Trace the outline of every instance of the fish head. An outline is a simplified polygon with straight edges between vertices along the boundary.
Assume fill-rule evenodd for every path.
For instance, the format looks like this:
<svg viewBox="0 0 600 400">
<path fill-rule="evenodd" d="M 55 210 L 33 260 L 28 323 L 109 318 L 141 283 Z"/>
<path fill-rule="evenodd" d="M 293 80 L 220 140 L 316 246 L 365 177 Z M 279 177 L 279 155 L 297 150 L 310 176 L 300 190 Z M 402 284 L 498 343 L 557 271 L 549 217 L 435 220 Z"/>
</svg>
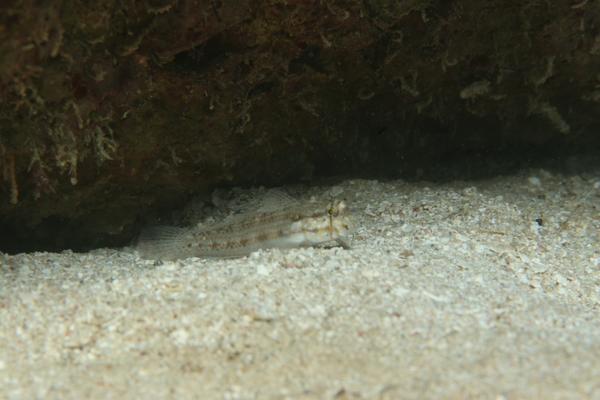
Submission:
<svg viewBox="0 0 600 400">
<path fill-rule="evenodd" d="M 349 235 L 353 229 L 353 219 L 344 200 L 335 200 L 327 204 L 320 206 L 308 217 L 302 219 L 299 223 L 304 236 L 305 244 L 314 245 L 334 241 L 342 244 L 343 239 Z"/>
<path fill-rule="evenodd" d="M 334 200 L 329 205 L 327 210 L 328 222 L 328 232 L 330 240 L 338 240 L 347 237 L 353 229 L 354 223 L 352 216 L 344 200 Z"/>
</svg>

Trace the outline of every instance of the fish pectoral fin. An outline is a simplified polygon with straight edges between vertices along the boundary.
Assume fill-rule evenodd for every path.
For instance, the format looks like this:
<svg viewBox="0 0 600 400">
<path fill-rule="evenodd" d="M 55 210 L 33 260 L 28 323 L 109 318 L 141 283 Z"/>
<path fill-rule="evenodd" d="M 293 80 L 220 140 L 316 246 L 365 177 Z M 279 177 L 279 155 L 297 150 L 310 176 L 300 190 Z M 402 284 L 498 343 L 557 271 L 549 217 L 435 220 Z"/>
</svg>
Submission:
<svg viewBox="0 0 600 400">
<path fill-rule="evenodd" d="M 347 240 L 346 240 L 342 238 L 338 238 L 334 241 L 341 247 L 347 250 L 351 248 L 351 247 Z"/>
<path fill-rule="evenodd" d="M 347 241 L 341 238 L 336 238 L 338 239 L 334 239 L 324 242 L 314 246 L 322 248 L 327 248 L 340 247 L 344 249 L 349 249 L 351 248 Z"/>
</svg>

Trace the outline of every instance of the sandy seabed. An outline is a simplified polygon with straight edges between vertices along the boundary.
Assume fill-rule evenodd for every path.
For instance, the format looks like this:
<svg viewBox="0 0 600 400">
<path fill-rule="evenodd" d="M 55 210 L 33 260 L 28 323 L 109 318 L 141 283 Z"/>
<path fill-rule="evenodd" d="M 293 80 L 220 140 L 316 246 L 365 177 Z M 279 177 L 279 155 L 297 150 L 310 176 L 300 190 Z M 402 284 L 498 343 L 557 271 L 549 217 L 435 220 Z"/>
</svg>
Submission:
<svg viewBox="0 0 600 400">
<path fill-rule="evenodd" d="M 130 249 L 102 249 L 87 253 L 40 253 L 0 256 L 0 399 L 166 398 L 231 399 L 436 399 L 480 398 L 501 399 L 600 399 L 600 170 L 578 175 L 565 175 L 530 169 L 513 175 L 486 180 L 438 184 L 349 180 L 334 185 L 296 189 L 297 196 L 325 198 L 331 196 L 345 198 L 354 211 L 358 225 L 351 239 L 352 248 L 273 250 L 260 251 L 243 258 L 226 260 L 193 259 L 160 263 L 141 259 Z"/>
</svg>

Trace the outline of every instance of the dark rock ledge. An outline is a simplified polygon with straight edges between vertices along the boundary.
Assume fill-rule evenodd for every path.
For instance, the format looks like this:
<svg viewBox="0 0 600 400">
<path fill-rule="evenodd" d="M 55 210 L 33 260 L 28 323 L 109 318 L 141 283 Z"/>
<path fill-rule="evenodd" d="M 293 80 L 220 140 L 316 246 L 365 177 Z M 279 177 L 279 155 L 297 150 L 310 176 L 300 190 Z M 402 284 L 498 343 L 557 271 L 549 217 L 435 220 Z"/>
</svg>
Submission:
<svg viewBox="0 0 600 400">
<path fill-rule="evenodd" d="M 72 248 L 127 244 L 146 215 L 175 208 L 191 196 L 223 185 L 273 185 L 334 175 L 420 177 L 444 177 L 449 167 L 459 163 L 472 177 L 498 166 L 515 166 L 528 160 L 598 151 L 600 144 L 600 3 L 589 0 L 460 0 L 313 0 L 163 0 L 31 1 L 7 0 L 0 7 L 0 251 Z"/>
</svg>

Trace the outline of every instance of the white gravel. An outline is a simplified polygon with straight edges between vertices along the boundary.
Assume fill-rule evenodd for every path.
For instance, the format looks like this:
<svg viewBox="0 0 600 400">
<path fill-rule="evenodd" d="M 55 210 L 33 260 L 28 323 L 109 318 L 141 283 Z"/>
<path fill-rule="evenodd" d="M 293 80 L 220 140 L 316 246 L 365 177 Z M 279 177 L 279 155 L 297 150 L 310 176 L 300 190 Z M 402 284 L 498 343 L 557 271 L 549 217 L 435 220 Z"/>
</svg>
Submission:
<svg viewBox="0 0 600 400">
<path fill-rule="evenodd" d="M 160 398 L 243 399 L 396 399 L 463 398 L 517 399 L 526 398 L 565 399 L 600 398 L 600 171 L 570 176 L 535 170 L 492 180 L 439 184 L 350 180 L 333 186 L 302 189 L 303 196 L 336 196 L 346 198 L 359 219 L 351 250 L 325 249 L 267 250 L 237 260 L 191 260 L 157 263 L 140 259 L 129 250 L 102 249 L 87 254 L 39 253 L 0 257 L 0 399 Z"/>
</svg>

